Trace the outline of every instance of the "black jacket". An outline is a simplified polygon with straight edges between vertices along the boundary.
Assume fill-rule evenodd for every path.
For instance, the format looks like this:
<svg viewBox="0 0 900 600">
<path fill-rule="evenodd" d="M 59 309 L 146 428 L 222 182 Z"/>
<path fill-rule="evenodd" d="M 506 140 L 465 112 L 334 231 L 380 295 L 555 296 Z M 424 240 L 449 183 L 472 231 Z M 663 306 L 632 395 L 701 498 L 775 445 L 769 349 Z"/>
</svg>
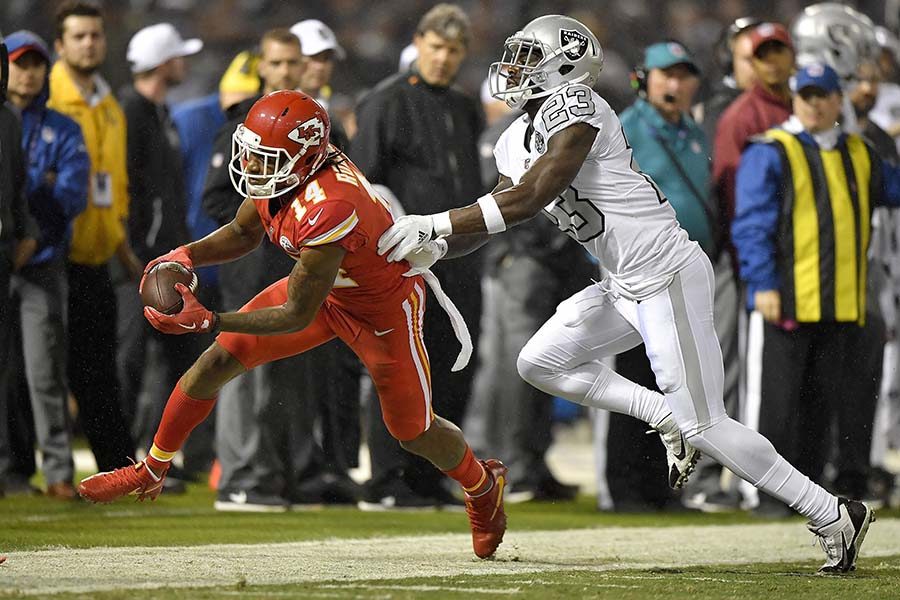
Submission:
<svg viewBox="0 0 900 600">
<path fill-rule="evenodd" d="M 39 238 L 39 230 L 28 209 L 24 193 L 26 175 L 24 159 L 21 147 L 21 126 L 17 115 L 8 107 L 0 101 L 0 253 L 6 261 L 11 260 L 14 242 L 27 237 Z"/>
<path fill-rule="evenodd" d="M 474 201 L 484 192 L 479 168 L 478 139 L 484 127 L 484 121 L 480 106 L 476 100 L 455 89 L 434 87 L 426 84 L 414 70 L 387 78 L 362 99 L 357 109 L 358 132 L 351 143 L 349 156 L 371 182 L 385 185 L 392 190 L 408 213 L 428 214 L 466 205 Z"/>
<path fill-rule="evenodd" d="M 130 205 L 128 223 L 130 241 L 137 256 L 144 261 L 148 261 L 190 241 L 187 225 L 187 201 L 179 138 L 166 107 L 157 105 L 139 94 L 132 86 L 122 92 L 121 101 L 127 124 L 127 166 L 129 182 Z"/>
</svg>

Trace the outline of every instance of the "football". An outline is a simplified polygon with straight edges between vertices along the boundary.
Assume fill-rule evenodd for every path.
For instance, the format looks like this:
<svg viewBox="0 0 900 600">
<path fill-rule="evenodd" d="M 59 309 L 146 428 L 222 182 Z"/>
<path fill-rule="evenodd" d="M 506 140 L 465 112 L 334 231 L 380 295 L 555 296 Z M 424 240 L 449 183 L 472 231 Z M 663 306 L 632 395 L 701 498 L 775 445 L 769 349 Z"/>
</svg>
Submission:
<svg viewBox="0 0 900 600">
<path fill-rule="evenodd" d="M 198 280 L 196 274 L 191 270 L 176 262 L 164 262 L 156 265 L 147 273 L 141 292 L 141 298 L 144 305 L 155 309 L 162 313 L 171 315 L 179 312 L 183 306 L 183 301 L 175 286 L 178 282 L 189 287 L 192 292 L 196 291 Z"/>
</svg>

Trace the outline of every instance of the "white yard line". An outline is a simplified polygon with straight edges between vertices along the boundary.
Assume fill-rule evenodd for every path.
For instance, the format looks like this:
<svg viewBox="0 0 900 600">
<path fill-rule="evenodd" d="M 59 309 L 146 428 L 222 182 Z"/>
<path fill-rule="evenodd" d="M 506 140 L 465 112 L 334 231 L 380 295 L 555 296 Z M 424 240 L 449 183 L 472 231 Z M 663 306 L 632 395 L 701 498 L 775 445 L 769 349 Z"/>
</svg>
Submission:
<svg viewBox="0 0 900 600">
<path fill-rule="evenodd" d="M 508 532 L 495 561 L 479 561 L 472 556 L 469 536 L 460 534 L 356 539 L 335 539 L 273 544 L 67 549 L 62 548 L 10 553 L 8 561 L 0 567 L 0 593 L 14 591 L 25 595 L 111 590 L 228 585 L 264 585 L 312 582 L 350 583 L 361 580 L 392 580 L 416 577 L 500 574 L 526 574 L 575 569 L 607 571 L 629 568 L 674 567 L 697 565 L 818 560 L 824 558 L 819 548 L 812 546 L 812 536 L 796 520 L 783 524 L 761 524 L 722 526 L 606 528 L 587 530 Z M 860 561 L 876 567 L 875 557 L 900 554 L 900 519 L 881 519 L 872 526 Z M 374 583 L 372 589 L 386 589 Z"/>
</svg>

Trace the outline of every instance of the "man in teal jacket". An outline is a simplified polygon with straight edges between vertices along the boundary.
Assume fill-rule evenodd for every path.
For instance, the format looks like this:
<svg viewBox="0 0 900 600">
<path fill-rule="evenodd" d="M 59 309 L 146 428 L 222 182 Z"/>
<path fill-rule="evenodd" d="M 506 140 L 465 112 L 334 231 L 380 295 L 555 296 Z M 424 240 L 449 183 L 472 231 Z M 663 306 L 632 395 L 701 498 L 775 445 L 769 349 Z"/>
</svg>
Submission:
<svg viewBox="0 0 900 600">
<path fill-rule="evenodd" d="M 645 48 L 643 64 L 634 69 L 631 82 L 639 98 L 619 117 L 639 168 L 653 179 L 676 212 L 679 223 L 714 261 L 718 253 L 714 225 L 707 195 L 710 172 L 710 149 L 703 131 L 691 117 L 689 111 L 700 82 L 700 70 L 683 44 L 670 39 Z M 646 477 L 646 472 L 664 464 L 658 460 L 642 461 L 660 451 L 643 433 L 645 427 L 630 417 L 612 414 L 605 437 L 608 457 L 605 475 L 614 506 L 618 510 L 659 509 L 674 501 L 668 488 L 654 484 L 664 477 Z M 616 357 L 616 371 L 655 390 L 655 379 L 643 348 L 639 347 Z M 702 473 L 692 479 L 691 489 L 703 489 L 704 497 L 718 492 L 718 468 L 710 476 L 707 487 Z M 732 315 L 737 314 L 737 301 L 734 295 Z M 644 447 L 635 452 L 635 445 Z"/>
</svg>

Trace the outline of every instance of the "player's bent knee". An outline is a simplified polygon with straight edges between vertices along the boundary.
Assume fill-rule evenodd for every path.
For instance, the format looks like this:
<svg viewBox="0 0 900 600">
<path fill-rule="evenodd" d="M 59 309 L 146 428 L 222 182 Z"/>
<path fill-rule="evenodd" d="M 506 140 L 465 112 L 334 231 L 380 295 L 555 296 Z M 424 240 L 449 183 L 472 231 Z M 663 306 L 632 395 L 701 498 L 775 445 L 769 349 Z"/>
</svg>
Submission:
<svg viewBox="0 0 900 600">
<path fill-rule="evenodd" d="M 181 381 L 182 387 L 187 394 L 196 397 L 206 397 L 217 392 L 223 385 L 246 370 L 240 362 L 226 350 L 217 343 L 213 343 L 195 362 L 183 377 Z"/>
<path fill-rule="evenodd" d="M 540 366 L 531 360 L 529 353 L 526 353 L 527 345 L 519 354 L 516 365 L 519 376 L 525 381 L 536 386 L 542 381 L 548 379 L 551 375 L 551 370 L 545 367 Z"/>
<path fill-rule="evenodd" d="M 385 419 L 385 424 L 391 436 L 399 442 L 405 449 L 407 444 L 414 443 L 421 435 L 427 431 L 424 424 L 418 420 L 404 419 Z"/>
</svg>

